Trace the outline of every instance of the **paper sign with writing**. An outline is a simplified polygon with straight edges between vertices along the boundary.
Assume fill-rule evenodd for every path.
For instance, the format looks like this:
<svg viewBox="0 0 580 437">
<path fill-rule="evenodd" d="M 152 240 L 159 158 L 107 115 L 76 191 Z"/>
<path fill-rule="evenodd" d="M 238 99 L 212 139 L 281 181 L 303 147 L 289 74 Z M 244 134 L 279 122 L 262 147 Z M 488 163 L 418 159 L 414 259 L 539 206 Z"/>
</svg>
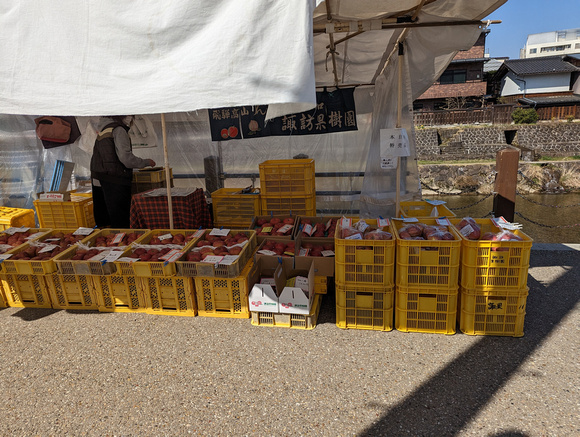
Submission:
<svg viewBox="0 0 580 437">
<path fill-rule="evenodd" d="M 418 222 L 419 220 L 418 218 L 414 217 L 410 217 L 406 218 L 403 218 L 403 222 L 408 223 Z"/>
<path fill-rule="evenodd" d="M 268 250 L 262 249 L 263 250 L 259 250 L 258 253 L 270 256 L 275 256 L 277 255 L 276 252 Z"/>
<path fill-rule="evenodd" d="M 380 227 L 385 227 L 390 225 L 390 220 L 387 218 L 378 218 L 377 221 L 377 226 Z"/>
<path fill-rule="evenodd" d="M 408 135 L 406 129 L 402 128 L 393 128 L 389 129 L 380 129 L 380 158 L 405 157 L 410 156 L 410 152 Z"/>
<path fill-rule="evenodd" d="M 117 233 L 111 242 L 113 244 L 117 244 L 123 241 L 123 239 L 126 234 L 124 233 Z"/>
<path fill-rule="evenodd" d="M 308 255 L 310 251 L 310 249 L 304 248 L 300 248 L 299 255 L 300 256 L 308 256 Z"/>
<path fill-rule="evenodd" d="M 351 227 L 352 225 L 352 219 L 350 218 L 342 217 L 341 222 L 341 227 L 345 228 L 347 227 Z"/>
<path fill-rule="evenodd" d="M 381 157 L 381 163 L 380 165 L 381 169 L 396 169 L 398 165 L 398 159 L 395 157 L 387 158 L 389 157 Z"/>
<path fill-rule="evenodd" d="M 215 264 L 219 264 L 223 258 L 223 256 L 219 256 L 211 255 L 200 261 L 203 263 Z"/>
<path fill-rule="evenodd" d="M 332 219 L 329 219 L 325 226 L 325 231 L 327 231 L 330 227 L 332 223 Z"/>
<path fill-rule="evenodd" d="M 38 253 L 43 253 L 50 252 L 54 249 L 58 247 L 59 247 L 59 245 L 49 244 L 47 245 L 41 249 Z"/>
<path fill-rule="evenodd" d="M 273 228 L 274 227 L 264 227 L 261 232 L 264 233 L 268 233 L 272 232 Z"/>
<path fill-rule="evenodd" d="M 308 235 L 312 236 L 311 235 L 313 234 L 314 230 L 313 226 L 310 224 L 305 224 L 302 231 Z"/>
<path fill-rule="evenodd" d="M 119 250 L 114 250 L 110 252 L 101 260 L 105 263 L 108 262 L 113 262 L 118 260 L 121 256 L 123 252 Z"/>
<path fill-rule="evenodd" d="M 470 224 L 468 224 L 459 230 L 460 234 L 466 237 L 474 231 L 474 230 Z"/>
<path fill-rule="evenodd" d="M 444 218 L 437 218 L 436 221 L 436 223 L 442 226 L 450 226 L 451 224 L 449 220 L 450 219 Z"/>
<path fill-rule="evenodd" d="M 172 249 L 162 257 L 160 257 L 160 258 L 168 263 L 177 261 L 183 254 L 184 253 L 180 250 L 176 249 Z"/>
<path fill-rule="evenodd" d="M 345 239 L 352 240 L 361 240 L 363 239 L 361 234 L 360 233 L 356 233 L 356 234 L 351 235 L 345 238 Z"/>
<path fill-rule="evenodd" d="M 139 258 L 121 257 L 116 260 L 119 262 L 123 262 L 132 263 L 140 260 L 140 258 Z"/>
<path fill-rule="evenodd" d="M 223 229 L 213 228 L 209 235 L 216 236 L 228 236 L 230 229 Z"/>
<path fill-rule="evenodd" d="M 37 232 L 33 234 L 32 234 L 27 237 L 25 237 L 26 240 L 33 239 L 37 237 L 42 234 L 44 233 L 42 232 Z"/>
<path fill-rule="evenodd" d="M 7 259 L 8 259 L 13 255 L 11 254 L 1 254 L 0 257 L 0 263 Z"/>
<path fill-rule="evenodd" d="M 164 241 L 162 240 L 172 239 L 173 237 L 171 233 L 166 233 L 168 234 L 164 234 L 157 237 L 159 240 Z"/>
<path fill-rule="evenodd" d="M 31 228 L 27 227 L 12 227 L 8 228 L 1 232 L 8 234 L 9 235 L 13 235 L 16 233 L 25 232 L 29 230 Z"/>
<path fill-rule="evenodd" d="M 278 229 L 278 232 L 283 233 L 285 233 L 291 230 L 293 226 L 289 224 L 286 224 L 284 225 Z"/>
<path fill-rule="evenodd" d="M 204 229 L 200 229 L 196 231 L 193 236 L 194 238 L 198 238 L 203 236 L 205 232 L 205 230 Z"/>
<path fill-rule="evenodd" d="M 92 228 L 84 227 L 80 227 L 72 233 L 74 234 L 73 235 L 89 235 L 95 230 Z"/>
<path fill-rule="evenodd" d="M 225 255 L 220 262 L 221 265 L 231 265 L 238 260 L 239 256 L 240 255 Z"/>
<path fill-rule="evenodd" d="M 335 255 L 334 251 L 330 250 L 324 250 L 320 253 L 325 257 L 334 257 Z"/>
<path fill-rule="evenodd" d="M 428 200 L 426 199 L 425 201 L 430 204 L 434 206 L 442 205 L 446 203 L 445 201 L 439 200 Z"/>
</svg>

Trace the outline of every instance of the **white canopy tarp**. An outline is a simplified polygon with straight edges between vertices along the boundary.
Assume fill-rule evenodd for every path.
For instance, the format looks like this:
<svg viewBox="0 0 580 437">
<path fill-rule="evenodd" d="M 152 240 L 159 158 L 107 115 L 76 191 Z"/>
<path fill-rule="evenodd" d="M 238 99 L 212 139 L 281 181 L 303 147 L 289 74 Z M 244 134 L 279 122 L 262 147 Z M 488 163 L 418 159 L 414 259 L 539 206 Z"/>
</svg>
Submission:
<svg viewBox="0 0 580 437">
<path fill-rule="evenodd" d="M 190 175 L 190 180 L 175 181 L 203 186 L 203 158 L 212 155 L 221 157 L 225 174 L 256 173 L 260 162 L 305 154 L 315 159 L 317 173 L 350 172 L 348 176 L 317 178 L 317 190 L 360 193 L 332 198 L 343 201 L 344 208 L 358 208 L 363 215 L 392 214 L 395 194 L 395 171 L 379 168 L 379 129 L 394 127 L 397 120 L 398 65 L 397 42 L 404 42 L 401 124 L 410 133 L 411 157 L 401 159 L 402 180 L 399 192 L 402 200 L 421 196 L 412 123 L 412 104 L 442 73 L 458 51 L 470 49 L 482 31 L 479 22 L 507 0 L 347 0 L 274 2 L 263 0 L 222 0 L 154 2 L 149 0 L 84 2 L 24 0 L 0 6 L 0 115 L 0 152 L 5 163 L 37 159 L 48 168 L 54 159 L 75 160 L 77 175 L 86 176 L 95 122 L 90 115 L 148 114 L 158 141 L 160 134 L 159 113 L 175 113 L 168 117 L 169 164 L 175 174 Z M 313 105 L 315 87 L 355 86 L 358 131 L 296 137 L 268 137 L 218 143 L 211 141 L 207 111 L 198 109 L 245 105 L 270 104 L 269 116 L 301 111 Z M 34 115 L 75 115 L 86 132 L 75 145 L 43 151 L 34 134 Z M 155 148 L 136 149 L 136 154 L 163 162 L 162 150 Z M 415 17 L 417 26 L 406 28 L 392 26 L 398 17 Z M 225 186 L 247 186 L 249 179 L 226 179 Z M 18 180 L 9 173 L 10 165 L 0 163 L 3 179 Z M 317 198 L 320 211 L 326 209 L 324 195 Z M 352 175 L 364 171 L 364 179 Z M 331 38 L 337 46 L 331 51 Z"/>
</svg>

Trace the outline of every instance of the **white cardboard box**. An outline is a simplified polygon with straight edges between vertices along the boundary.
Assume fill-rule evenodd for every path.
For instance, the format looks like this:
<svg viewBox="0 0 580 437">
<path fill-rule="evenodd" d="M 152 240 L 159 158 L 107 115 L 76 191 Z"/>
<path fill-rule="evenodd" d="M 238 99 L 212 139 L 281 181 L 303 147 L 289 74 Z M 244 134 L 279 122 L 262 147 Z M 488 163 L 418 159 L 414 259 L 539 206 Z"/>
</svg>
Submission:
<svg viewBox="0 0 580 437">
<path fill-rule="evenodd" d="M 315 273 L 314 264 L 311 262 L 305 278 L 308 290 L 295 286 L 286 286 L 287 279 L 297 275 L 296 273 L 304 271 L 286 269 L 283 264 L 278 267 L 275 273 L 275 278 L 278 289 L 283 289 L 279 295 L 279 312 L 287 314 L 299 314 L 306 315 L 310 314 L 314 299 L 314 283 Z M 298 278 L 297 282 L 301 282 Z"/>
<path fill-rule="evenodd" d="M 270 285 L 257 283 L 252 288 L 249 295 L 249 307 L 250 311 L 277 313 L 279 312 L 279 306 L 278 297 L 273 289 Z"/>
</svg>

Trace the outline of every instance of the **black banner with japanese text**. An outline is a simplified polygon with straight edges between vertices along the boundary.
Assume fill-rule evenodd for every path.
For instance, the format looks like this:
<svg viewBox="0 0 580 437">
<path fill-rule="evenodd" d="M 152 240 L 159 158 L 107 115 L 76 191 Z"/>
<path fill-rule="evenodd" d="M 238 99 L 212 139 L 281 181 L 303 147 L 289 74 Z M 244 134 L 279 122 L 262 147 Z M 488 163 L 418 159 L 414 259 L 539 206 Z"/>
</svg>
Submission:
<svg viewBox="0 0 580 437">
<path fill-rule="evenodd" d="M 305 135 L 330 133 L 357 130 L 355 105 L 354 100 L 354 88 L 316 92 L 317 102 L 316 107 L 309 111 L 279 117 L 265 121 L 268 105 L 209 109 L 209 115 L 212 141 L 223 141 L 232 139 L 253 138 L 272 136 Z"/>
</svg>

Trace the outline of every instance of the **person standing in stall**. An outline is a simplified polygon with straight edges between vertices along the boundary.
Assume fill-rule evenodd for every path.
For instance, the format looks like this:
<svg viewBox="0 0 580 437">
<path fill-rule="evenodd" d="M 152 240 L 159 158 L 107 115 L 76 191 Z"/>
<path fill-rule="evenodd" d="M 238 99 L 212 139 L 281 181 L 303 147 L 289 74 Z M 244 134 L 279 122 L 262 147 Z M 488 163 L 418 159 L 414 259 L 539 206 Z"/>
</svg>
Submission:
<svg viewBox="0 0 580 437">
<path fill-rule="evenodd" d="M 136 156 L 132 153 L 132 145 L 128 132 L 133 121 L 133 116 L 112 116 L 103 118 L 93 149 L 90 167 L 93 197 L 93 206 L 95 222 L 98 229 L 107 227 L 119 229 L 128 229 L 130 225 L 131 186 L 132 184 L 133 168 L 155 167 L 156 163 L 151 159 L 143 159 Z"/>
</svg>

